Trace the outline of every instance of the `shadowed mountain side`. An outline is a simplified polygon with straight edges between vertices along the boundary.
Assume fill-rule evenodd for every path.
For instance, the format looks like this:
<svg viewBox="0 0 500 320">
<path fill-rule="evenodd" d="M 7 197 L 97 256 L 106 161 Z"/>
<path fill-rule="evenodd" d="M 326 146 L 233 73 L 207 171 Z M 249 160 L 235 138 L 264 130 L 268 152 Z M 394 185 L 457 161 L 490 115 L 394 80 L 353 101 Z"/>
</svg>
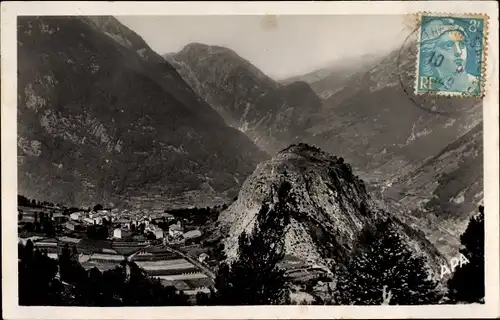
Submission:
<svg viewBox="0 0 500 320">
<path fill-rule="evenodd" d="M 88 205 L 98 202 L 112 204 L 153 206 L 194 204 L 226 201 L 236 193 L 240 184 L 255 168 L 255 164 L 267 157 L 243 134 L 225 124 L 222 118 L 197 96 L 169 64 L 153 52 L 138 36 L 111 17 L 20 17 L 18 21 L 18 138 L 19 192 L 28 196 L 71 205 Z"/>
<path fill-rule="evenodd" d="M 164 58 L 172 64 L 197 93 L 221 115 L 229 125 L 239 129 L 247 135 L 261 148 L 271 154 L 289 145 L 291 141 L 301 141 L 304 134 L 304 129 L 310 125 L 309 119 L 311 115 L 319 110 L 321 106 L 321 101 L 306 82 L 295 82 L 285 86 L 268 77 L 249 62 L 239 56 L 233 51 L 226 48 L 195 43 L 188 45 L 178 53 L 164 55 Z"/>
<path fill-rule="evenodd" d="M 441 251 L 448 256 L 456 256 L 460 245 L 459 236 L 464 231 L 471 216 L 476 213 L 478 205 L 482 203 L 484 195 L 483 188 L 483 123 L 481 122 L 459 139 L 446 147 L 440 153 L 428 160 L 416 170 L 405 175 L 385 190 L 382 197 L 388 205 L 395 206 L 406 212 L 407 223 L 418 226 Z"/>
</svg>

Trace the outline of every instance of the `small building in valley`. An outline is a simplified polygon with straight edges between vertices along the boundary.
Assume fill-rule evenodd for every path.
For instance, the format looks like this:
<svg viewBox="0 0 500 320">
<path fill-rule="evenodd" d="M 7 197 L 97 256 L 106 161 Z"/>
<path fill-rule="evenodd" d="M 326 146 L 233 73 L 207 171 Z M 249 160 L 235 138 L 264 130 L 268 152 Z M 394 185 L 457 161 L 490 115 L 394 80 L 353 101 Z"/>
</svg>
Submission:
<svg viewBox="0 0 500 320">
<path fill-rule="evenodd" d="M 202 234 L 200 230 L 196 229 L 197 230 L 192 230 L 185 233 L 184 232 L 184 237 L 186 240 L 190 240 L 195 239 L 201 237 Z"/>
<path fill-rule="evenodd" d="M 70 214 L 70 219 L 76 221 L 80 220 L 81 216 L 82 216 L 80 212 L 74 212 Z"/>
<path fill-rule="evenodd" d="M 162 229 L 158 227 L 154 229 L 154 234 L 157 240 L 158 239 L 162 239 L 164 237 L 164 233 Z"/>
<path fill-rule="evenodd" d="M 208 258 L 209 257 L 208 254 L 204 253 L 201 253 L 198 258 L 198 261 L 202 263 L 204 263 Z"/>
<path fill-rule="evenodd" d="M 117 228 L 113 230 L 113 236 L 114 238 L 121 239 L 122 237 L 122 230 L 119 228 Z"/>
<path fill-rule="evenodd" d="M 86 224 L 93 225 L 95 224 L 94 219 L 86 217 L 86 218 L 83 219 L 83 220 Z"/>
<path fill-rule="evenodd" d="M 67 217 L 63 215 L 60 213 L 54 213 L 52 217 L 52 221 L 59 224 L 63 223 L 67 221 Z"/>
<path fill-rule="evenodd" d="M 66 229 L 73 231 L 78 228 L 76 223 L 72 221 L 67 221 L 65 225 Z"/>
</svg>

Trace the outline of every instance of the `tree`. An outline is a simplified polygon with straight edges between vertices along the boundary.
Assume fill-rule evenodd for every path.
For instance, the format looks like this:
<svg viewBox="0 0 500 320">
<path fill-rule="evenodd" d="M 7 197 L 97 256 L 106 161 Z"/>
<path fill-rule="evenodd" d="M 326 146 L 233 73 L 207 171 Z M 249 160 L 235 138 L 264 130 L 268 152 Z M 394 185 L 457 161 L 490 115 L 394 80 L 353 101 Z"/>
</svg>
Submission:
<svg viewBox="0 0 500 320">
<path fill-rule="evenodd" d="M 52 237 L 56 234 L 55 233 L 54 227 L 52 221 L 46 218 L 42 226 L 45 233 L 47 237 Z"/>
<path fill-rule="evenodd" d="M 485 289 L 485 272 L 484 265 L 485 261 L 484 254 L 484 207 L 480 206 L 478 215 L 471 217 L 467 228 L 460 238 L 462 246 L 460 253 L 466 257 L 469 262 L 456 270 L 452 277 L 448 282 L 449 294 L 451 300 L 455 302 L 478 303 L 484 303 Z"/>
<path fill-rule="evenodd" d="M 397 231 L 392 226 L 392 220 L 388 219 L 376 225 L 375 230 L 365 229 L 358 240 L 358 245 L 352 257 L 344 269 L 339 272 L 334 299 L 336 304 L 347 305 L 378 305 L 382 304 L 403 305 L 435 304 L 440 302 L 442 296 L 437 287 L 437 283 L 431 279 L 430 275 L 426 269 L 425 260 L 421 257 L 413 254 L 401 238 Z"/>
<path fill-rule="evenodd" d="M 70 249 L 69 244 L 65 244 L 61 252 L 58 256 L 60 279 L 68 283 L 74 284 L 81 283 L 86 280 L 86 272 L 83 267 L 79 264 L 78 253 L 75 244 Z"/>
<path fill-rule="evenodd" d="M 18 206 L 29 206 L 31 205 L 31 201 L 27 198 L 25 196 L 19 195 L 18 196 Z"/>
<path fill-rule="evenodd" d="M 204 292 L 198 292 L 196 295 L 196 305 L 200 306 L 205 305 L 210 305 L 210 298 L 208 294 Z"/>
<path fill-rule="evenodd" d="M 61 288 L 54 279 L 58 269 L 56 261 L 48 257 L 45 253 L 35 249 L 31 240 L 28 240 L 25 247 L 19 246 L 20 254 L 20 259 L 18 263 L 18 275 L 19 305 L 59 305 L 62 298 L 61 293 Z"/>
<path fill-rule="evenodd" d="M 140 223 L 138 227 L 138 233 L 143 234 L 145 230 L 145 225 L 144 223 Z"/>
<path fill-rule="evenodd" d="M 217 292 L 215 299 L 215 304 L 228 305 L 252 305 L 285 304 L 289 303 L 289 298 L 284 271 L 277 266 L 284 256 L 284 243 L 286 228 L 289 223 L 290 215 L 289 205 L 293 200 L 289 192 L 291 188 L 290 183 L 284 182 L 278 188 L 278 202 L 272 207 L 265 202 L 257 216 L 256 224 L 250 236 L 244 232 L 239 237 L 238 257 L 233 263 L 222 263 L 219 267 L 215 285 Z M 274 198 L 271 194 L 270 200 Z"/>
<path fill-rule="evenodd" d="M 107 239 L 109 235 L 109 231 L 107 227 L 103 225 L 90 225 L 87 230 L 87 234 L 88 238 L 98 240 L 103 240 Z"/>
<path fill-rule="evenodd" d="M 41 230 L 41 221 L 40 221 L 41 219 L 38 214 L 38 212 L 34 212 L 34 228 L 36 232 L 40 232 Z"/>
</svg>

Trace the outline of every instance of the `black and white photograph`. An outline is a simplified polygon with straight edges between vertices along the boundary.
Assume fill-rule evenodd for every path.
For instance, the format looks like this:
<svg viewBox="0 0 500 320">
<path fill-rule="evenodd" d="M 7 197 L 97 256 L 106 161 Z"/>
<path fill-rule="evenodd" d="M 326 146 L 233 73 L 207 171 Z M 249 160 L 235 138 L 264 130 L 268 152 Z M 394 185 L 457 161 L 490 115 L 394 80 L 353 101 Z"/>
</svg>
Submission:
<svg viewBox="0 0 500 320">
<path fill-rule="evenodd" d="M 487 287 L 496 285 L 487 279 L 486 267 L 498 267 L 498 136 L 498 77 L 498 44 L 492 49 L 492 31 L 498 39 L 498 13 L 486 8 L 458 13 L 427 10 L 380 14 L 334 14 L 198 14 L 138 13 L 80 14 L 17 14 L 15 20 L 14 60 L 7 66 L 2 38 L 2 79 L 6 68 L 15 68 L 13 106 L 4 103 L 4 85 L 2 81 L 2 118 L 9 107 L 15 118 L 15 149 L 9 150 L 17 166 L 6 168 L 2 147 L 2 174 L 10 169 L 14 182 L 2 179 L 2 212 L 5 203 L 4 188 L 10 188 L 12 206 L 1 215 L 17 221 L 17 262 L 8 281 L 16 282 L 17 306 L 71 307 L 324 306 L 495 306 L 498 313 L 498 282 L 489 297 Z M 497 163 L 487 165 L 487 154 L 496 157 Z M 475 90 L 470 87 L 461 79 L 472 79 Z M 2 120 L 2 146 L 6 131 Z"/>
</svg>

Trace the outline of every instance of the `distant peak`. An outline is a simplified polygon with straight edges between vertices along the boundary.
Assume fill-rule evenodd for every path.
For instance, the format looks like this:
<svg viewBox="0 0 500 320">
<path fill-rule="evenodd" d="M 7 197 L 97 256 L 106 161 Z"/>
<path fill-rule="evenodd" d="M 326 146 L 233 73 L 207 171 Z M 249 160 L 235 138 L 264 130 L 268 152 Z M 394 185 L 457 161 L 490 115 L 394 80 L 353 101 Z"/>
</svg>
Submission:
<svg viewBox="0 0 500 320">
<path fill-rule="evenodd" d="M 196 42 L 192 42 L 184 46 L 182 50 L 180 52 L 193 52 L 207 51 L 212 54 L 215 53 L 229 53 L 236 54 L 234 51 L 226 47 L 219 46 L 215 45 L 209 45 L 201 43 Z"/>
</svg>

